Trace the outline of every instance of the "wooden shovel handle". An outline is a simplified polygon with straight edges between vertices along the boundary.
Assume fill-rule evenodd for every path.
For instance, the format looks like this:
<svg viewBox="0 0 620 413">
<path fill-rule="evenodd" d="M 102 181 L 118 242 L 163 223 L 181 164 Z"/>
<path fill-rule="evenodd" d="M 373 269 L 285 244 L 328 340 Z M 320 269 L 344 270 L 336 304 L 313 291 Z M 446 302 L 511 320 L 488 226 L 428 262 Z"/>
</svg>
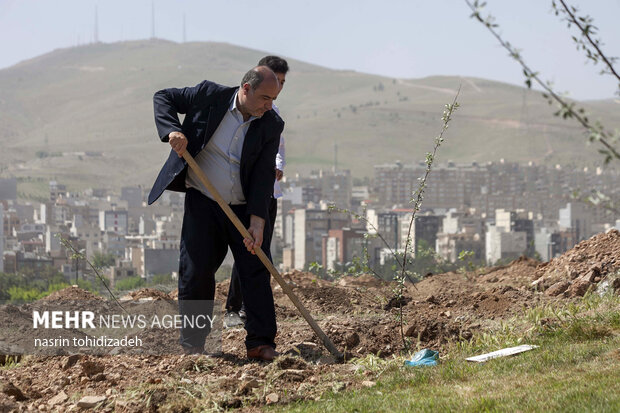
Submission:
<svg viewBox="0 0 620 413">
<path fill-rule="evenodd" d="M 291 287 L 285 281 L 261 248 L 253 250 L 255 253 L 281 287 L 284 292 L 294 304 L 301 314 L 311 327 L 331 354 L 339 360 L 343 359 L 343 355 L 338 350 L 330 339 L 322 330 L 294 293 Z M 253 239 L 249 232 L 229 206 L 223 199 L 187 150 L 182 155 L 192 170 L 198 177 L 200 181 L 213 197 L 243 237 Z"/>
</svg>

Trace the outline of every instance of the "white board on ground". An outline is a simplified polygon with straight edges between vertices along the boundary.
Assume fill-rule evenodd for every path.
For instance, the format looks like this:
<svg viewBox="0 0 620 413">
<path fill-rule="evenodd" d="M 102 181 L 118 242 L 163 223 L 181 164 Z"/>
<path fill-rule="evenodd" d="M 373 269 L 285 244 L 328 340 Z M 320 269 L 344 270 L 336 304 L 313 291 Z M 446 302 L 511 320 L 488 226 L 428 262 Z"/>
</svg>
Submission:
<svg viewBox="0 0 620 413">
<path fill-rule="evenodd" d="M 535 345 L 522 345 L 520 346 L 512 347 L 499 350 L 489 353 L 483 354 L 478 356 L 470 357 L 465 360 L 475 362 L 485 362 L 491 359 L 508 356 L 524 352 L 539 347 Z"/>
</svg>

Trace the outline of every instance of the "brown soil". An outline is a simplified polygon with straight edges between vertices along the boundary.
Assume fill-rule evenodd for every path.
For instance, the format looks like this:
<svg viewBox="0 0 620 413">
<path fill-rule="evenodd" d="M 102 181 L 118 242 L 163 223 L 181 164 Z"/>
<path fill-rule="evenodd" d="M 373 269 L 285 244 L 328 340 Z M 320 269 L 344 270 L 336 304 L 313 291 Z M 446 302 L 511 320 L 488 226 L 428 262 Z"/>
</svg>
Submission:
<svg viewBox="0 0 620 413">
<path fill-rule="evenodd" d="M 151 288 L 142 288 L 135 291 L 130 292 L 127 296 L 122 297 L 122 299 L 133 300 L 149 299 L 158 300 L 167 300 L 171 299 L 170 295 L 162 291 Z"/>
<path fill-rule="evenodd" d="M 615 275 L 620 269 L 620 232 L 614 229 L 597 235 L 581 242 L 561 256 L 539 266 L 534 277 L 533 286 L 551 296 L 561 295 L 570 297 L 583 296 L 588 290 L 596 289 L 596 284 L 602 281 L 607 277 Z"/>
<path fill-rule="evenodd" d="M 170 402 L 171 409 L 181 411 L 186 407 L 173 402 L 185 388 L 205 405 L 252 410 L 269 403 L 287 403 L 300 399 L 313 399 L 328 391 L 339 391 L 363 386 L 353 363 L 336 364 L 279 286 L 274 284 L 273 288 L 279 327 L 276 343 L 282 356 L 270 364 L 245 359 L 244 330 L 225 330 L 222 337 L 224 356 L 219 358 L 200 356 L 149 356 L 143 355 L 26 357 L 17 367 L 0 370 L 0 382 L 6 383 L 2 389 L 5 397 L 0 396 L 0 411 L 63 411 L 75 406 L 80 397 L 90 395 L 105 396 L 104 409 L 108 411 L 157 411 L 158 404 Z M 404 333 L 421 346 L 441 351 L 448 342 L 469 339 L 474 332 L 486 329 L 499 321 L 521 314 L 524 309 L 554 300 L 564 300 L 580 292 L 576 289 L 587 282 L 587 292 L 620 269 L 620 233 L 612 231 L 580 243 L 565 254 L 545 264 L 523 257 L 506 266 L 489 268 L 467 273 L 452 272 L 428 277 L 414 286 L 409 284 L 401 300 L 394 296 L 393 284 L 365 275 L 358 277 L 344 277 L 335 282 L 318 279 L 312 273 L 294 272 L 283 274 L 297 295 L 335 345 L 350 356 L 361 357 L 372 353 L 384 357 L 398 352 L 402 347 L 398 317 L 400 303 L 403 307 Z M 168 294 L 150 289 L 142 289 L 129 296 L 135 300 L 142 298 L 166 299 L 175 297 L 175 293 Z M 72 288 L 55 293 L 45 300 L 82 298 L 90 293 Z M 0 317 L 24 317 L 15 307 L 5 306 L 0 313 Z M 217 285 L 216 299 L 224 301 L 228 288 L 228 282 Z M 563 292 L 552 295 L 546 291 L 561 282 L 557 289 Z"/>
<path fill-rule="evenodd" d="M 79 288 L 74 286 L 75 287 L 69 287 L 59 291 L 57 291 L 42 299 L 44 301 L 52 301 L 75 300 L 103 300 L 102 298 L 95 295 L 88 291 Z"/>
</svg>

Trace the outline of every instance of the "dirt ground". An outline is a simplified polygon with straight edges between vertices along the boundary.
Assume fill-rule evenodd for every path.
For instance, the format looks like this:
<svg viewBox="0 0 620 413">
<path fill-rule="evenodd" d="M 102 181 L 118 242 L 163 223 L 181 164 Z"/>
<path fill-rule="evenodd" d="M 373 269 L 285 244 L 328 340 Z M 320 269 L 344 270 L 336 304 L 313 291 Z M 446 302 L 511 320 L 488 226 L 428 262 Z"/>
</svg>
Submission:
<svg viewBox="0 0 620 413">
<path fill-rule="evenodd" d="M 104 411 L 138 412 L 155 411 L 163 404 L 174 411 L 187 411 L 188 406 L 174 401 L 181 390 L 200 400 L 208 400 L 214 408 L 238 408 L 249 411 L 258 410 L 265 404 L 286 403 L 301 399 L 315 399 L 327 391 L 338 391 L 374 384 L 355 377 L 356 363 L 336 363 L 279 287 L 273 284 L 279 332 L 276 341 L 281 356 L 272 364 L 245 359 L 244 330 L 224 330 L 222 340 L 224 356 L 215 358 L 200 356 L 85 355 L 61 356 L 27 356 L 19 364 L 0 369 L 0 375 L 4 397 L 0 396 L 0 411 L 74 411 L 94 406 Z M 408 285 L 402 298 L 405 335 L 420 346 L 441 351 L 449 342 L 470 339 L 474 333 L 496 325 L 500 321 L 522 314 L 524 309 L 555 301 L 577 299 L 589 290 L 612 288 L 620 292 L 620 232 L 613 230 L 582 242 L 561 256 L 545 263 L 522 257 L 505 266 L 479 269 L 473 272 L 453 272 L 429 276 L 415 285 Z M 314 274 L 294 271 L 283 275 L 324 331 L 340 350 L 352 357 L 363 357 L 371 354 L 388 357 L 402 350 L 399 318 L 399 304 L 394 294 L 395 285 L 366 275 L 342 278 L 334 282 L 318 279 Z M 77 288 L 69 288 L 50 295 L 47 300 L 64 300 L 91 298 L 89 293 Z M 124 298 L 134 300 L 148 298 L 163 300 L 176 297 L 156 290 L 142 289 Z M 225 282 L 217 285 L 216 299 L 224 301 L 229 284 Z M 0 307 L 0 317 L 13 317 L 11 308 Z"/>
</svg>

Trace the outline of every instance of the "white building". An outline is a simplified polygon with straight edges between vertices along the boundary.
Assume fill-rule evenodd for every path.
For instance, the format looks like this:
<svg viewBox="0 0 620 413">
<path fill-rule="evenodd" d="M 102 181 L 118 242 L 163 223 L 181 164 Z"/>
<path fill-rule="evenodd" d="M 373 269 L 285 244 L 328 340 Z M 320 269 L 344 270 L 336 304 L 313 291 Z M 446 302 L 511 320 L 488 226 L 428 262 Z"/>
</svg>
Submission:
<svg viewBox="0 0 620 413">
<path fill-rule="evenodd" d="M 155 221 L 155 232 L 158 237 L 179 238 L 181 233 L 182 227 L 182 223 L 183 219 L 182 215 L 173 213 L 168 216 L 162 217 Z"/>
<path fill-rule="evenodd" d="M 69 238 L 61 231 L 59 231 L 48 226 L 46 229 L 45 238 L 45 249 L 46 253 L 51 254 L 56 253 L 61 251 L 62 245 L 60 237 Z"/>
<path fill-rule="evenodd" d="M 95 251 L 98 251 L 103 240 L 103 233 L 98 226 L 91 225 L 81 218 L 81 215 L 74 215 L 73 225 L 71 227 L 70 232 L 72 236 L 84 241 L 86 246 L 86 254 L 87 258 L 91 259 Z"/>
<path fill-rule="evenodd" d="M 494 225 L 489 225 L 486 235 L 485 243 L 486 257 L 486 262 L 491 266 L 501 259 L 513 259 L 518 257 L 526 251 L 527 245 L 526 236 L 528 235 L 524 232 L 505 232 L 502 227 L 497 227 Z"/>
<path fill-rule="evenodd" d="M 101 231 L 108 232 L 113 232 L 119 234 L 126 235 L 128 232 L 128 214 L 127 210 L 118 210 L 115 209 L 111 210 L 99 210 L 99 227 Z"/>
<path fill-rule="evenodd" d="M 591 227 L 592 225 L 592 217 L 591 213 L 587 211 L 585 206 L 580 203 L 567 203 L 566 207 L 559 210 L 559 221 L 558 221 L 560 228 L 564 230 L 571 229 L 575 231 L 577 242 L 587 239 L 593 235 Z"/>
<path fill-rule="evenodd" d="M 302 270 L 308 265 L 313 262 L 323 262 L 323 256 L 322 245 L 323 235 L 327 234 L 330 229 L 341 229 L 349 224 L 350 221 L 349 214 L 317 209 L 296 209 L 294 213 L 294 232 L 293 237 L 294 241 L 293 245 L 294 255 L 293 260 L 295 269 Z"/>
</svg>

